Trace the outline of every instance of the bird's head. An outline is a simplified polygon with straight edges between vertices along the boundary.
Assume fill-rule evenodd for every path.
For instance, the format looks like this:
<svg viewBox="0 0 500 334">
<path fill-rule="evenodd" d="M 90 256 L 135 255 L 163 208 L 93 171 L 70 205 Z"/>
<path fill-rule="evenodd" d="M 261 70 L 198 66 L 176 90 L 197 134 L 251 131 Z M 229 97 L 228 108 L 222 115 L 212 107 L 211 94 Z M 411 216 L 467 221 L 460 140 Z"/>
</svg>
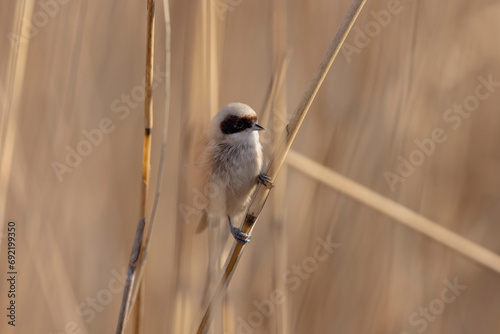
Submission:
<svg viewBox="0 0 500 334">
<path fill-rule="evenodd" d="M 251 107 L 242 103 L 231 103 L 222 109 L 213 119 L 213 129 L 216 137 L 222 140 L 226 140 L 238 142 L 243 142 L 251 140 L 258 140 L 258 131 L 264 130 L 264 128 L 257 124 L 257 115 Z"/>
</svg>

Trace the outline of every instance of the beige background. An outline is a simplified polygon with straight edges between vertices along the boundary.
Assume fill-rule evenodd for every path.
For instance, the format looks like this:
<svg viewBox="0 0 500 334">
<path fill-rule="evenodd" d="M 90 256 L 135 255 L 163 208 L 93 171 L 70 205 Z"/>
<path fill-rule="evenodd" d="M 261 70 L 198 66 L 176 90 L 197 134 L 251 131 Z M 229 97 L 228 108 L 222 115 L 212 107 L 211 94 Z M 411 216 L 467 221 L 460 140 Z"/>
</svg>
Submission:
<svg viewBox="0 0 500 334">
<path fill-rule="evenodd" d="M 0 279 L 1 333 L 113 333 L 122 293 L 115 277 L 127 263 L 139 211 L 143 123 L 142 100 L 132 101 L 128 115 L 113 112 L 113 102 L 124 94 L 139 94 L 144 78 L 146 10 L 144 1 L 68 1 L 2 1 L 0 5 L 0 50 L 1 152 L 0 225 L 4 234 L 9 219 L 17 223 L 18 308 L 16 329 L 6 326 L 7 284 Z M 500 169 L 500 91 L 494 91 L 455 131 L 442 115 L 474 94 L 482 76 L 500 82 L 500 2 L 492 0 L 472 1 L 403 1 L 369 0 L 346 42 L 359 49 L 348 57 L 341 51 L 315 100 L 292 149 L 492 251 L 499 253 Z M 499 274 L 288 166 L 280 177 L 229 287 L 225 333 L 243 333 L 240 320 L 256 324 L 256 303 L 270 299 L 276 287 L 287 292 L 286 300 L 250 330 L 256 333 L 419 333 L 472 333 L 499 333 L 500 283 Z M 285 81 L 273 110 L 291 115 L 348 7 L 350 1 L 230 1 L 226 11 L 215 11 L 224 1 L 175 1 L 171 1 L 172 37 L 172 84 L 166 167 L 161 200 L 147 270 L 146 333 L 192 333 L 200 317 L 202 290 L 206 280 L 207 238 L 182 220 L 176 207 L 187 198 L 186 151 L 193 133 L 206 125 L 211 115 L 230 101 L 247 102 L 261 115 L 274 73 L 286 49 L 290 52 Z M 157 4 L 155 61 L 158 65 L 158 87 L 154 90 L 153 183 L 157 174 L 165 93 L 165 41 L 163 3 Z M 448 137 L 392 192 L 383 173 L 397 173 L 399 155 L 406 159 L 418 148 L 414 141 L 429 138 L 437 127 Z M 98 128 L 103 119 L 110 119 L 113 128 L 70 173 L 63 174 L 61 182 L 52 168 L 55 161 L 66 165 L 67 146 L 74 150 L 85 137 L 82 132 Z M 408 319 L 421 308 L 429 308 L 455 278 L 467 288 L 432 319 L 414 324 Z M 341 245 L 332 255 L 292 283 L 279 280 L 290 271 L 313 261 L 318 237 Z M 7 35 L 20 27 L 22 6 L 39 31 L 24 39 L 16 55 Z M 396 8 L 397 12 L 381 27 L 373 13 Z M 359 31 L 373 27 L 371 39 L 360 45 Z M 6 268 L 6 238 L 1 238 L 1 268 Z M 52 3 L 44 22 L 42 3 Z M 272 151 L 269 139 L 265 144 L 267 153 Z"/>
</svg>

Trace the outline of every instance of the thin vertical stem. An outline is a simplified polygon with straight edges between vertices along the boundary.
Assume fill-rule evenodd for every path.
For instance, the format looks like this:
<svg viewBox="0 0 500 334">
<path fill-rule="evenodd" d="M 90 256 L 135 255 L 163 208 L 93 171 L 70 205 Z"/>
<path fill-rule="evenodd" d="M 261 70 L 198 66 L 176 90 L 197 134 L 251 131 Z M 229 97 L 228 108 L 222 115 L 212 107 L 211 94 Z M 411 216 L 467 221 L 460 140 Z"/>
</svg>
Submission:
<svg viewBox="0 0 500 334">
<path fill-rule="evenodd" d="M 155 0 L 147 0 L 147 29 L 146 52 L 145 85 L 144 120 L 145 133 L 143 150 L 142 173 L 141 202 L 141 216 L 145 218 L 146 225 L 146 229 L 149 229 L 149 222 L 146 218 L 148 214 L 148 210 L 150 182 L 151 141 L 153 124 L 153 74 L 154 52 L 154 34 L 155 12 Z M 145 297 L 145 283 L 141 276 L 138 287 L 137 306 L 135 316 L 136 321 L 134 333 L 139 334 L 143 332 L 144 311 Z M 144 237 L 141 244 L 141 250 L 145 247 L 145 241 Z"/>
<path fill-rule="evenodd" d="M 7 200 L 7 195 L 11 178 L 12 160 L 16 138 L 16 129 L 17 117 L 23 97 L 23 90 L 27 60 L 30 43 L 30 38 L 24 37 L 23 32 L 29 31 L 32 20 L 24 18 L 31 18 L 34 10 L 35 3 L 33 0 L 15 1 L 15 16 L 12 28 L 12 32 L 7 35 L 11 45 L 6 74 L 6 86 L 5 96 L 0 96 L 2 112 L 0 112 L 0 229 L 4 231 L 3 225 L 6 220 L 5 215 L 5 211 Z M 0 246 L 2 243 L 2 239 L 0 239 Z"/>
<path fill-rule="evenodd" d="M 141 241 L 141 246 L 137 262 L 131 274 L 130 285 L 124 292 L 122 303 L 123 316 L 121 312 L 118 327 L 124 329 L 130 314 L 129 312 L 138 297 L 140 291 L 145 292 L 139 288 L 144 286 L 141 282 L 145 267 L 153 228 L 160 196 L 166 152 L 168 122 L 169 116 L 171 96 L 170 92 L 171 74 L 171 36 L 169 1 L 164 0 L 165 31 L 166 39 L 166 53 L 165 70 L 166 74 L 165 91 L 165 101 L 161 151 L 156 189 L 150 220 L 147 232 L 143 237 L 144 226 L 142 229 L 140 238 L 138 235 L 139 229 L 136 233 L 136 239 Z M 152 6 L 148 6 L 148 29 L 152 33 L 148 35 L 148 48 L 146 64 L 146 83 L 145 85 L 147 93 L 149 86 L 149 102 L 145 102 L 145 128 L 146 128 L 144 161 L 148 163 L 146 170 L 143 163 L 143 185 L 149 186 L 149 166 L 151 142 L 152 114 L 152 82 L 153 78 L 152 74 L 154 37 L 154 1 Z M 146 188 L 147 192 L 143 193 L 144 199 L 141 208 L 144 215 L 141 220 L 145 226 L 146 221 L 145 216 L 147 212 L 148 195 L 149 189 Z M 136 321 L 136 331 L 141 329 L 141 323 Z"/>
<path fill-rule="evenodd" d="M 132 287 L 136 278 L 136 272 L 138 263 L 140 256 L 141 250 L 141 246 L 145 224 L 145 219 L 141 218 L 139 222 L 137 227 L 131 254 L 129 259 L 129 263 L 126 281 L 125 282 L 124 292 L 117 327 L 116 334 L 123 334 L 125 330 L 126 320 L 130 305 L 127 302 L 132 292 Z"/>
<path fill-rule="evenodd" d="M 277 150 L 280 138 L 278 134 L 287 117 L 286 112 L 287 108 L 286 101 L 286 89 L 281 88 L 286 76 L 286 70 L 289 58 L 287 52 L 287 4 L 285 0 L 272 0 L 272 5 L 273 67 L 278 67 L 281 61 L 279 76 L 275 79 L 278 81 L 275 96 L 273 97 L 271 106 L 273 142 L 273 150 Z M 286 271 L 287 255 L 287 242 L 285 225 L 286 217 L 286 211 L 284 208 L 286 189 L 286 184 L 281 184 L 276 190 L 271 202 L 272 210 L 272 222 L 268 224 L 273 246 L 273 256 L 272 291 L 283 291 L 285 300 L 287 300 L 287 291 L 281 278 L 281 274 Z M 275 327 L 271 330 L 277 334 L 284 334 L 288 333 L 288 303 L 282 303 L 277 305 Z M 282 176 L 281 180 L 286 180 L 286 164 L 281 172 Z"/>
</svg>

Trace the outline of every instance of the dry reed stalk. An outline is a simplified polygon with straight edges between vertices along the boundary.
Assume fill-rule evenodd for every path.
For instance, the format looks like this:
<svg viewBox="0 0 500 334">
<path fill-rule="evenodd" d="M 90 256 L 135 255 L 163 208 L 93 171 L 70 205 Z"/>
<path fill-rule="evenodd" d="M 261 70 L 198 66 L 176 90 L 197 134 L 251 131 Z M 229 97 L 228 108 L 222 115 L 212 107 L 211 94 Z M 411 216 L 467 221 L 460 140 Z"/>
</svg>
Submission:
<svg viewBox="0 0 500 334">
<path fill-rule="evenodd" d="M 127 317 L 129 312 L 130 308 L 128 301 L 131 298 L 132 290 L 136 277 L 136 273 L 138 262 L 140 257 L 141 249 L 141 245 L 143 238 L 143 234 L 145 227 L 145 220 L 143 216 L 139 222 L 137 228 L 132 249 L 131 254 L 129 260 L 128 270 L 124 288 L 124 292 L 116 331 L 116 334 L 123 334 L 125 330 Z"/>
<path fill-rule="evenodd" d="M 155 0 L 147 0 L 147 28 L 146 51 L 145 86 L 144 117 L 144 123 L 145 131 L 143 151 L 142 170 L 141 203 L 141 216 L 146 220 L 146 229 L 150 224 L 146 218 L 149 199 L 150 178 L 151 145 L 153 122 L 153 98 L 152 94 L 153 86 L 154 41 L 155 4 Z M 133 289 L 139 289 L 137 296 L 137 303 L 135 317 L 135 328 L 134 333 L 138 334 L 143 332 L 145 287 L 145 282 L 141 279 L 137 282 L 138 287 Z M 143 249 L 146 241 L 142 239 L 141 249 Z"/>
<path fill-rule="evenodd" d="M 202 78 L 204 85 L 203 93 L 206 98 L 206 104 L 210 112 L 211 118 L 219 111 L 220 69 L 220 42 L 223 38 L 222 32 L 218 28 L 218 23 L 225 22 L 222 18 L 217 16 L 213 1 L 204 1 L 201 8 L 202 24 L 202 54 L 205 58 L 203 69 L 204 76 Z M 220 275 L 223 268 L 222 256 L 225 244 L 224 224 L 209 224 L 207 229 L 209 238 L 208 243 L 208 253 L 209 257 L 208 266 L 208 291 L 213 291 L 217 285 L 217 279 Z M 225 328 L 225 319 L 228 319 L 228 300 L 224 298 L 221 304 L 221 311 L 217 315 L 216 321 L 214 323 L 213 333 L 222 333 L 227 331 Z"/>
<path fill-rule="evenodd" d="M 137 298 L 134 333 L 138 334 L 143 332 L 144 310 L 145 284 L 142 279 L 144 263 L 143 254 L 149 239 L 151 226 L 146 219 L 149 200 L 150 176 L 151 146 L 153 119 L 153 74 L 154 52 L 154 34 L 155 12 L 155 0 L 147 0 L 147 23 L 145 85 L 144 120 L 145 135 L 144 137 L 142 167 L 141 202 L 140 212 L 141 216 L 136 233 L 135 239 L 136 241 L 140 232 L 141 236 L 140 251 L 138 251 L 135 266 L 133 271 L 129 271 L 127 279 L 132 284 L 124 292 L 119 321 L 117 327 L 117 333 L 122 333 L 126 326 L 130 310 Z M 144 228 L 140 229 L 143 220 L 148 229 L 147 238 L 142 237 Z M 140 263 L 140 271 L 138 276 L 136 268 Z"/>
<path fill-rule="evenodd" d="M 342 21 L 319 66 L 292 117 L 281 137 L 281 141 L 270 162 L 266 172 L 272 181 L 274 181 L 296 135 L 309 108 L 333 62 L 350 30 L 366 1 L 367 0 L 353 0 L 350 7 Z M 198 327 L 197 333 L 201 334 L 206 332 L 209 320 L 214 307 L 227 287 L 234 272 L 244 249 L 245 245 L 235 241 L 226 262 L 222 277 L 216 291 L 207 307 Z M 270 191 L 270 189 L 260 184 L 258 184 L 249 207 L 241 229 L 242 232 L 251 235 L 256 222 L 264 206 Z"/>
<path fill-rule="evenodd" d="M 337 173 L 294 151 L 290 151 L 287 158 L 287 163 L 291 166 L 310 176 L 368 206 L 435 240 L 487 267 L 500 274 L 500 256 L 485 248 L 445 228 L 398 203 L 387 198 Z"/>
<path fill-rule="evenodd" d="M 146 261 L 146 257 L 148 253 L 152 232 L 154 224 L 161 191 L 161 187 L 163 176 L 163 171 L 165 162 L 167 141 L 167 133 L 169 120 L 171 97 L 170 89 L 171 87 L 171 41 L 171 30 L 170 21 L 169 0 L 164 0 L 164 6 L 165 29 L 166 43 L 166 59 L 165 63 L 166 67 L 165 84 L 165 104 L 163 118 L 162 140 L 158 172 L 155 195 L 150 218 L 150 222 L 146 238 L 145 246 L 140 267 L 140 272 Z"/>
<path fill-rule="evenodd" d="M 170 91 L 171 83 L 170 72 L 171 62 L 171 55 L 170 36 L 171 32 L 170 21 L 169 2 L 168 0 L 164 0 L 164 11 L 166 35 L 166 58 L 165 99 L 165 105 L 163 119 L 162 141 L 155 195 L 149 223 L 146 236 L 141 255 L 137 272 L 137 285 L 141 281 L 144 271 L 144 267 L 147 261 L 147 257 L 150 245 L 150 241 L 153 229 L 161 191 L 161 187 L 166 154 L 167 135 L 171 96 Z M 134 292 L 129 302 L 130 304 L 134 303 L 137 297 L 137 286 L 134 286 Z"/>
<path fill-rule="evenodd" d="M 209 31 L 208 18 L 211 2 L 202 1 L 200 2 L 183 2 L 187 15 L 190 19 L 186 25 L 182 46 L 184 55 L 180 60 L 182 93 L 179 100 L 185 112 L 179 113 L 179 126 L 181 130 L 179 139 L 180 145 L 178 156 L 179 162 L 185 159 L 189 162 L 186 167 L 178 163 L 177 175 L 189 174 L 184 169 L 194 165 L 197 158 L 197 135 L 201 133 L 201 124 L 208 124 L 210 117 L 215 111 L 210 100 L 210 91 L 209 66 L 217 66 L 217 62 L 209 57 L 209 46 L 214 44 L 217 40 L 209 40 L 208 31 Z M 188 277 L 195 277 L 192 272 L 196 269 L 191 266 L 191 258 L 194 248 L 186 246 L 193 243 L 195 235 L 187 228 L 185 219 L 176 219 L 174 243 L 174 277 L 172 287 L 173 295 L 171 299 L 173 311 L 166 315 L 169 326 L 170 332 L 181 333 L 192 332 L 194 326 L 190 312 L 188 301 L 194 299 L 188 296 L 192 291 L 185 288 L 185 282 Z M 187 178 L 180 177 L 178 181 L 177 196 L 179 202 L 192 200 L 193 183 Z M 184 131 L 189 128 L 193 131 Z"/>
<path fill-rule="evenodd" d="M 283 84 L 287 68 L 289 64 L 291 52 L 287 51 L 287 52 L 282 53 L 281 58 L 279 64 L 274 65 L 274 70 L 273 75 L 268 93 L 263 107 L 260 112 L 259 121 L 263 124 L 269 124 L 270 120 L 271 120 L 272 110 L 277 92 L 280 91 Z"/>
<path fill-rule="evenodd" d="M 163 125 L 161 151 L 156 187 L 155 196 L 151 213 L 150 221 L 146 235 L 139 254 L 137 270 L 133 272 L 129 271 L 129 275 L 133 276 L 132 284 L 129 288 L 133 287 L 130 292 L 126 290 L 124 292 L 124 298 L 122 302 L 122 308 L 127 311 L 121 321 L 126 323 L 128 316 L 128 312 L 136 301 L 138 291 L 138 287 L 142 280 L 149 250 L 151 237 L 153 229 L 161 191 L 166 153 L 167 137 L 168 123 L 170 111 L 171 95 L 170 91 L 171 85 L 171 30 L 169 0 L 164 0 L 165 35 L 166 39 L 165 49 L 166 53 L 165 70 L 166 74 L 165 79 L 165 104 L 163 118 Z M 139 240 L 143 240 L 142 236 L 142 231 L 138 228 L 135 239 L 139 238 L 137 234 L 141 233 L 141 236 Z M 154 43 L 154 35 L 153 33 L 151 42 Z M 154 15 L 154 3 L 153 5 L 153 17 Z M 152 125 L 152 114 L 151 115 L 151 127 Z M 138 225 L 144 220 L 142 218 Z M 151 56 L 151 66 L 152 64 L 152 54 Z M 153 18 L 153 27 L 154 25 L 154 16 Z M 127 276 L 127 281 L 129 280 L 129 276 Z M 152 106 L 150 112 L 152 113 Z M 152 74 L 150 78 L 152 80 Z"/>
<path fill-rule="evenodd" d="M 272 10 L 272 23 L 273 67 L 277 67 L 280 61 L 280 57 L 283 57 L 283 67 L 278 78 L 276 93 L 271 105 L 272 115 L 273 150 L 277 150 L 280 138 L 276 135 L 282 130 L 280 127 L 286 118 L 286 112 L 287 108 L 286 99 L 286 89 L 282 89 L 282 85 L 286 75 L 286 69 L 288 65 L 289 55 L 287 51 L 287 5 L 285 0 L 275 0 L 271 2 Z M 273 245 L 273 262 L 272 287 L 271 291 L 283 291 L 285 301 L 288 298 L 285 283 L 281 278 L 281 274 L 286 271 L 287 257 L 288 249 L 285 226 L 286 216 L 286 210 L 283 210 L 286 199 L 286 184 L 283 183 L 276 189 L 271 202 L 272 210 L 272 221 L 268 226 Z M 288 321 L 289 318 L 288 303 L 282 303 L 276 306 L 276 316 L 275 327 L 273 331 L 277 334 L 283 334 L 288 333 L 289 329 Z M 281 171 L 281 176 L 282 180 L 286 180 L 287 169 L 285 164 Z"/>
<path fill-rule="evenodd" d="M 12 32 L 14 36 L 20 36 L 16 39 L 13 37 L 9 54 L 6 79 L 5 96 L 2 100 L 2 112 L 0 114 L 0 216 L 0 225 L 1 231 L 5 231 L 3 226 L 5 221 L 5 210 L 10 179 L 10 175 L 14 150 L 16 131 L 17 117 L 22 99 L 22 94 L 24 83 L 25 73 L 27 58 L 30 42 L 29 38 L 25 41 L 23 35 L 23 31 L 28 31 L 32 21 L 24 18 L 31 18 L 33 13 L 34 5 L 34 0 L 16 1 L 16 9 Z M 0 238 L 0 246 L 2 243 L 2 238 Z"/>
</svg>

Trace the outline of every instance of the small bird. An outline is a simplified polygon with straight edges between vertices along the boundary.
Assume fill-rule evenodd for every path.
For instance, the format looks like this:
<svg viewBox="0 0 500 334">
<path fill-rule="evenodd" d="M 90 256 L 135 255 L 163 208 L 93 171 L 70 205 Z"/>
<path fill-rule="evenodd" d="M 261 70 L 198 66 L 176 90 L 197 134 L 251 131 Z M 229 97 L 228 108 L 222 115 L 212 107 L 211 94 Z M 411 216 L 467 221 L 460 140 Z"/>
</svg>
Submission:
<svg viewBox="0 0 500 334">
<path fill-rule="evenodd" d="M 250 236 L 232 225 L 231 218 L 243 213 L 250 201 L 250 197 L 258 182 L 268 187 L 272 186 L 270 179 L 262 172 L 263 162 L 263 154 L 258 132 L 265 129 L 257 123 L 257 115 L 251 107 L 242 103 L 230 103 L 219 112 L 213 119 L 207 137 L 207 144 L 201 154 L 198 164 L 199 178 L 205 188 L 211 188 L 210 195 L 205 210 L 207 220 L 216 219 L 228 219 L 231 232 L 235 239 L 242 243 L 250 243 Z M 202 231 L 206 226 L 207 222 L 204 218 L 197 229 Z"/>
</svg>

